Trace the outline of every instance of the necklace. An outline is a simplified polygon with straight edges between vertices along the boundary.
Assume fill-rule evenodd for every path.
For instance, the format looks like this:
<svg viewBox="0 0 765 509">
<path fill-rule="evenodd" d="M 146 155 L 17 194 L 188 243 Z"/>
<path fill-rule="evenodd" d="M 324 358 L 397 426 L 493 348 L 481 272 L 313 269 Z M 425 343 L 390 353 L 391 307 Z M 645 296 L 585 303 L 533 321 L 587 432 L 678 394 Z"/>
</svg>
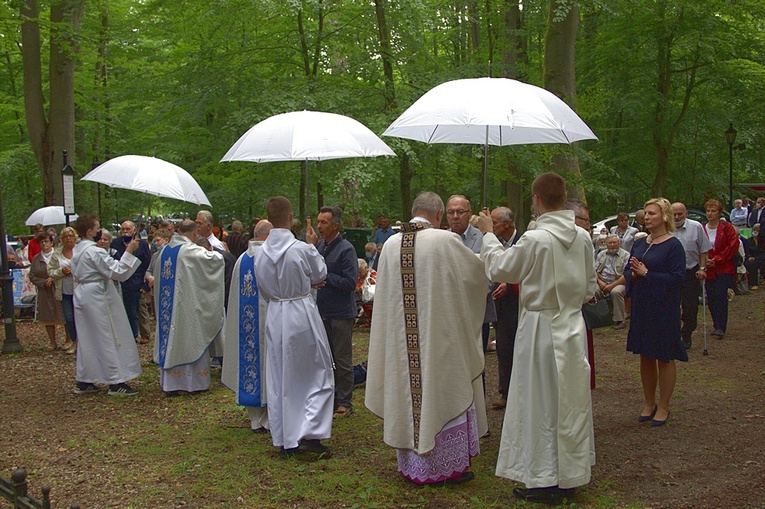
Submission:
<svg viewBox="0 0 765 509">
<path fill-rule="evenodd" d="M 648 242 L 650 246 L 651 245 L 658 239 L 663 237 L 670 234 L 668 233 L 670 232 L 666 232 L 662 234 L 654 237 L 655 236 L 651 235 L 651 240 Z"/>
</svg>

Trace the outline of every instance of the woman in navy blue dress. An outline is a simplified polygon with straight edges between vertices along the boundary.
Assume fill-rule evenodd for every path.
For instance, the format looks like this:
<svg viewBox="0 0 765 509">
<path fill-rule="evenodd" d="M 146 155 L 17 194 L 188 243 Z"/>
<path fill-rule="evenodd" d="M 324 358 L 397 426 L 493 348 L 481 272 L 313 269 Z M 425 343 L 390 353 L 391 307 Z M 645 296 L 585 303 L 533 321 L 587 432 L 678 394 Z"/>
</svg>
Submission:
<svg viewBox="0 0 765 509">
<path fill-rule="evenodd" d="M 681 341 L 681 303 L 680 292 L 685 273 L 685 252 L 679 240 L 669 234 L 674 228 L 674 219 L 670 202 L 663 198 L 648 200 L 645 205 L 645 225 L 651 234 L 635 242 L 631 252 L 630 262 L 624 272 L 627 283 L 627 293 L 631 298 L 631 319 L 627 342 L 627 350 L 640 355 L 640 371 L 645 401 L 645 406 L 638 419 L 641 423 L 651 421 L 654 426 L 662 426 L 670 415 L 669 406 L 676 379 L 675 360 L 687 361 L 688 357 Z M 659 399 L 657 404 L 656 397 L 657 384 L 659 389 Z"/>
</svg>

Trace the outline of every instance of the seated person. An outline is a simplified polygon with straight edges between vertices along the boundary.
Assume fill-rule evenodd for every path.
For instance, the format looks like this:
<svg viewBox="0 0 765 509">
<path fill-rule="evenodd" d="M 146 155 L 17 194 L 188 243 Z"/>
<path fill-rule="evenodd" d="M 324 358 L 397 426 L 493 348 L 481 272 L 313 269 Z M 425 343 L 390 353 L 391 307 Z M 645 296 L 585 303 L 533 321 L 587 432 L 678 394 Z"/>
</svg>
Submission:
<svg viewBox="0 0 765 509">
<path fill-rule="evenodd" d="M 746 240 L 745 247 L 746 256 L 744 265 L 748 273 L 749 283 L 750 290 L 758 290 L 760 272 L 765 271 L 765 245 L 763 245 L 763 238 L 765 238 L 761 231 L 761 225 L 758 223 L 752 227 L 752 236 Z"/>
<path fill-rule="evenodd" d="M 364 259 L 358 258 L 358 279 L 355 293 L 356 301 L 359 310 L 357 323 L 362 323 L 365 327 L 369 327 L 371 323 L 372 308 L 372 304 L 374 297 L 374 293 L 377 274 L 375 270 L 369 268 L 367 263 Z"/>
<path fill-rule="evenodd" d="M 613 319 L 615 323 L 614 329 L 625 329 L 625 306 L 624 302 L 626 286 L 624 274 L 624 268 L 629 261 L 630 253 L 620 247 L 619 237 L 615 234 L 609 234 L 606 239 L 606 249 L 598 254 L 596 260 L 596 270 L 598 289 L 597 295 L 600 299 L 610 294 L 613 307 Z"/>
</svg>

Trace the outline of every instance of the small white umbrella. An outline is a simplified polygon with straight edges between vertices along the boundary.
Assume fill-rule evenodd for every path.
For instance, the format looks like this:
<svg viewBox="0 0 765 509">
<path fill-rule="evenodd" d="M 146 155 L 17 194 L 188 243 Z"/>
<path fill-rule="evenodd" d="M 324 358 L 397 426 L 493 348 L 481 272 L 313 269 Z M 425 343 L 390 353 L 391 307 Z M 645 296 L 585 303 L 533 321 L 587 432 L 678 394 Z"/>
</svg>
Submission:
<svg viewBox="0 0 765 509">
<path fill-rule="evenodd" d="M 586 139 L 598 139 L 592 131 L 566 103 L 550 92 L 542 88 L 514 80 L 501 78 L 476 78 L 450 81 L 437 86 L 427 92 L 390 125 L 382 135 L 411 139 L 428 143 L 460 143 L 485 145 L 485 153 L 489 145 L 502 146 L 520 144 L 553 143 L 571 143 Z M 485 204 L 486 158 L 484 156 L 484 193 L 483 200 Z"/>
<path fill-rule="evenodd" d="M 195 179 L 183 168 L 158 158 L 135 155 L 125 155 L 106 161 L 84 176 L 81 180 L 101 183 L 111 187 L 134 190 L 162 197 L 175 199 L 200 205 L 210 205 L 209 201 Z"/>
<path fill-rule="evenodd" d="M 33 226 L 36 224 L 41 224 L 45 226 L 52 225 L 66 224 L 66 218 L 64 214 L 63 206 L 48 206 L 36 210 L 26 220 L 25 225 L 29 226 Z M 70 220 L 75 220 L 79 217 L 76 214 L 68 216 Z"/>
<path fill-rule="evenodd" d="M 389 156 L 397 155 L 382 140 L 363 124 L 349 117 L 332 113 L 309 111 L 297 111 L 272 116 L 258 123 L 241 136 L 222 158 L 220 162 L 239 161 L 263 162 L 324 160 L 342 158 Z M 308 168 L 306 163 L 305 168 L 306 190 L 306 207 L 308 207 Z"/>
</svg>

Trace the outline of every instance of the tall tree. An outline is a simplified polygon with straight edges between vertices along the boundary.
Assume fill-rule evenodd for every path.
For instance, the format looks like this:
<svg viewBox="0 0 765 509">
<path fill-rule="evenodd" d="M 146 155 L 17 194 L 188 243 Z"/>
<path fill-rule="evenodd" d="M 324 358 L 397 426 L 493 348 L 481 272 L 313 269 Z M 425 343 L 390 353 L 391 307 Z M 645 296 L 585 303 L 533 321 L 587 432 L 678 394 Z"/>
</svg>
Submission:
<svg viewBox="0 0 765 509">
<path fill-rule="evenodd" d="M 576 37 L 579 24 L 579 10 L 575 3 L 565 0 L 549 0 L 547 29 L 545 36 L 544 65 L 544 87 L 566 102 L 572 109 L 576 109 L 576 86 L 575 55 Z M 552 166 L 554 170 L 563 174 L 567 177 L 569 197 L 585 200 L 585 194 L 581 179 L 581 174 L 578 157 L 568 152 L 555 152 L 552 158 Z"/>
<path fill-rule="evenodd" d="M 40 11 L 37 0 L 25 0 L 21 7 L 22 25 L 22 55 L 24 66 L 24 91 L 27 128 L 32 148 L 42 177 L 45 205 L 61 205 L 63 198 L 61 174 L 63 152 L 68 151 L 70 165 L 74 165 L 75 149 L 75 116 L 74 93 L 75 53 L 77 48 L 77 34 L 84 10 L 84 0 L 61 0 L 52 2 L 50 8 L 50 60 L 48 77 L 50 93 L 48 113 L 46 117 L 46 101 L 44 96 L 41 51 Z"/>
</svg>

